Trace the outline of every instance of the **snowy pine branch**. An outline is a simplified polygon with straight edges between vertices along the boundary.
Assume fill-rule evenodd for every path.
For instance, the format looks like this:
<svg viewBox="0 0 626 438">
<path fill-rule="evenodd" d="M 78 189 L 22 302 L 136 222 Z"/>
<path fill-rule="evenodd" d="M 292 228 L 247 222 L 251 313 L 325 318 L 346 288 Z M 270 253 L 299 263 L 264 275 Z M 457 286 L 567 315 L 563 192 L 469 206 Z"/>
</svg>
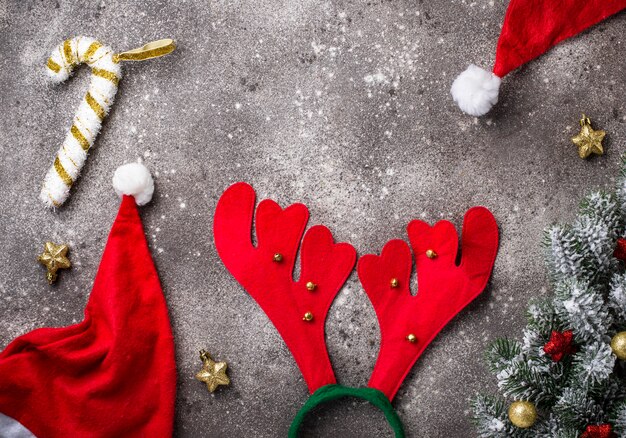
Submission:
<svg viewBox="0 0 626 438">
<path fill-rule="evenodd" d="M 610 345 L 606 343 L 596 342 L 581 346 L 581 351 L 574 356 L 572 377 L 572 382 L 582 388 L 588 389 L 591 387 L 603 384 L 608 380 L 613 371 L 615 364 L 615 357 L 612 353 Z"/>
<path fill-rule="evenodd" d="M 531 301 L 529 305 L 526 313 L 528 321 L 528 326 L 540 332 L 548 333 L 557 328 L 558 324 L 552 301 L 543 299 L 544 300 L 539 300 Z"/>
<path fill-rule="evenodd" d="M 621 273 L 615 275 L 611 280 L 609 296 L 608 298 L 609 302 L 609 307 L 614 316 L 614 321 L 618 322 L 617 325 L 616 331 L 626 330 L 626 274 Z"/>
<path fill-rule="evenodd" d="M 515 362 L 509 367 L 496 375 L 498 382 L 498 386 L 505 396 L 517 400 L 533 400 L 538 405 L 552 402 L 557 392 L 557 381 L 553 375 L 546 370 L 533 366 L 532 362 Z"/>
<path fill-rule="evenodd" d="M 616 262 L 612 256 L 615 244 L 615 240 L 621 232 L 623 225 L 622 215 L 616 197 L 610 194 L 597 192 L 589 195 L 581 204 L 580 212 L 572 226 L 564 226 L 554 225 L 547 230 L 545 237 L 545 243 L 547 250 L 547 262 L 555 282 L 573 278 L 583 281 L 606 280 L 610 270 L 616 266 Z"/>
<path fill-rule="evenodd" d="M 581 430 L 588 424 L 594 424 L 604 422 L 604 415 L 601 407 L 593 399 L 589 397 L 586 391 L 571 387 L 565 389 L 553 407 L 553 412 L 558 416 L 560 424 L 566 428 Z"/>
<path fill-rule="evenodd" d="M 508 436 L 506 424 L 508 423 L 506 408 L 503 401 L 485 396 L 479 395 L 472 400 L 473 419 L 478 431 L 480 437 L 504 438 Z"/>
<path fill-rule="evenodd" d="M 497 373 L 502 372 L 512 365 L 513 361 L 518 357 L 521 352 L 521 347 L 517 341 L 504 338 L 502 339 L 498 339 L 491 344 L 487 350 L 486 356 L 488 364 L 492 372 Z"/>
<path fill-rule="evenodd" d="M 546 260 L 554 291 L 554 298 L 530 302 L 527 312 L 528 323 L 522 334 L 521 341 L 502 339 L 494 341 L 487 350 L 486 358 L 490 369 L 496 377 L 501 397 L 477 396 L 472 403 L 475 423 L 480 437 L 545 438 L 580 438 L 588 425 L 610 424 L 617 436 L 626 438 L 626 361 L 618 360 L 610 345 L 611 340 L 618 332 L 626 331 L 626 275 L 623 262 L 618 261 L 614 254 L 618 238 L 625 238 L 624 229 L 626 222 L 626 154 L 622 171 L 618 179 L 615 193 L 596 192 L 589 195 L 581 203 L 579 213 L 571 225 L 553 225 L 546 230 L 544 238 Z M 539 415 L 535 423 L 528 429 L 516 427 L 508 416 L 510 402 L 518 400 L 529 401 L 537 408 Z"/>
<path fill-rule="evenodd" d="M 618 436 L 622 437 L 626 436 L 626 401 L 622 401 L 624 402 L 619 403 L 615 409 L 611 416 L 611 421 L 614 427 L 614 432 L 618 434 Z"/>
<path fill-rule="evenodd" d="M 555 297 L 553 303 L 555 311 L 561 323 L 563 329 L 574 329 L 574 335 L 577 342 L 603 341 L 608 328 L 611 324 L 611 319 L 602 294 L 587 283 L 571 279 L 558 282 L 555 287 Z"/>
</svg>

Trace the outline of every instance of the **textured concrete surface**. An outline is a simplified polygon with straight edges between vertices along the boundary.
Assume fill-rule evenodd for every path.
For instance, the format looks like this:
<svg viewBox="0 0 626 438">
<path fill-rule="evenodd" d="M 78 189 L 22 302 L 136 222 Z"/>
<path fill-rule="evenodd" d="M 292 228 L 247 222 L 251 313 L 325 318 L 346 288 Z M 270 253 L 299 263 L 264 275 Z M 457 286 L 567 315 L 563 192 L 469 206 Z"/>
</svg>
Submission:
<svg viewBox="0 0 626 438">
<path fill-rule="evenodd" d="M 498 335 L 520 336 L 527 299 L 549 293 L 540 246 L 543 228 L 552 222 L 570 220 L 581 196 L 592 188 L 611 187 L 626 143 L 626 77 L 624 70 L 626 15 L 621 14 L 561 46 L 505 79 L 497 111 L 479 120 L 464 115 L 452 103 L 447 92 L 454 76 L 471 61 L 489 67 L 507 2 L 488 0 L 383 1 L 263 0 L 117 2 L 0 0 L 0 267 L 0 349 L 16 336 L 38 327 L 67 325 L 79 321 L 118 203 L 109 181 L 117 165 L 141 158 L 156 175 L 156 197 L 141 213 L 170 309 L 176 341 L 179 378 L 175 436 L 271 437 L 285 435 L 291 419 L 307 397 L 306 387 L 291 356 L 267 318 L 221 265 L 211 240 L 212 214 L 219 195 L 230 184 L 241 179 L 252 183 L 261 197 L 273 197 L 283 205 L 302 201 L 310 207 L 311 222 L 329 225 L 338 240 L 349 240 L 361 254 L 378 251 L 387 240 L 405 236 L 405 224 L 417 217 L 433 222 L 446 217 L 459 225 L 465 211 L 475 203 L 489 206 L 500 223 L 502 241 L 492 281 L 486 292 L 446 327 L 410 373 L 394 402 L 411 437 L 473 437 L 467 399 L 480 389 L 493 391 L 495 382 L 481 360 L 486 343 Z M 41 182 L 88 82 L 87 68 L 66 84 L 53 87 L 46 83 L 43 67 L 50 50 L 65 38 L 81 34 L 93 36 L 122 51 L 162 37 L 176 38 L 180 49 L 165 59 L 127 65 L 117 100 L 68 204 L 58 212 L 46 211 L 37 198 Z M 331 309 L 327 323 L 328 347 L 340 383 L 365 386 L 375 361 L 379 338 L 374 312 L 353 274 Z M 307 424 L 307 436 L 384 436 L 390 432 L 378 410 L 359 402 L 345 401 L 320 409 Z M 570 140 L 582 111 L 608 133 L 606 156 L 580 161 Z M 50 288 L 35 258 L 46 239 L 70 243 L 74 268 Z M 229 364 L 232 386 L 211 395 L 192 376 L 200 366 L 196 351 L 203 347 Z"/>
</svg>

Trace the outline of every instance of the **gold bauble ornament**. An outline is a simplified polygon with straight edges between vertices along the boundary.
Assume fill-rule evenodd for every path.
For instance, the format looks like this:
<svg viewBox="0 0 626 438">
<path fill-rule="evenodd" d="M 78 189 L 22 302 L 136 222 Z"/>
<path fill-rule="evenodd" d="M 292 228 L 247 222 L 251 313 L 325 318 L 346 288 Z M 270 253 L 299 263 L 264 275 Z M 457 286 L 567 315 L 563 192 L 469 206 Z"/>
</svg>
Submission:
<svg viewBox="0 0 626 438">
<path fill-rule="evenodd" d="M 417 337 L 412 333 L 411 333 L 407 335 L 406 338 L 410 343 L 416 343 L 417 341 Z"/>
<path fill-rule="evenodd" d="M 428 249 L 426 252 L 426 256 L 430 259 L 435 259 L 437 257 L 437 253 L 433 250 L 432 249 Z"/>
<path fill-rule="evenodd" d="M 204 350 L 200 350 L 200 358 L 203 362 L 202 369 L 196 374 L 195 378 L 200 381 L 206 384 L 208 391 L 212 393 L 221 385 L 226 386 L 230 384 L 230 379 L 226 374 L 227 366 L 227 362 L 217 362 L 213 361 L 208 352 Z"/>
<path fill-rule="evenodd" d="M 626 330 L 618 333 L 612 338 L 611 343 L 611 348 L 613 352 L 617 357 L 618 359 L 622 360 L 626 360 Z"/>
<path fill-rule="evenodd" d="M 310 281 L 306 283 L 306 289 L 309 291 L 314 291 L 316 289 L 317 285 L 314 283 Z"/>
<path fill-rule="evenodd" d="M 52 242 L 46 242 L 44 246 L 44 252 L 38 256 L 38 261 L 47 268 L 47 279 L 49 284 L 53 284 L 57 277 L 57 271 L 60 269 L 65 269 L 70 268 L 71 264 L 67 256 L 69 249 L 68 245 L 62 244 L 58 245 Z"/>
<path fill-rule="evenodd" d="M 283 258 L 282 254 L 278 253 L 275 253 L 273 256 L 273 261 L 278 263 L 282 262 Z"/>
<path fill-rule="evenodd" d="M 534 425 L 537 419 L 537 412 L 534 404 L 528 401 L 515 401 L 509 406 L 508 415 L 512 424 L 519 428 L 528 428 Z"/>
<path fill-rule="evenodd" d="M 312 312 L 306 312 L 303 317 L 303 321 L 309 322 L 313 320 L 313 316 Z"/>
<path fill-rule="evenodd" d="M 606 134 L 603 130 L 592 130 L 590 119 L 583 114 L 580 122 L 581 129 L 578 135 L 572 138 L 572 142 L 578 147 L 579 158 L 584 159 L 588 157 L 592 154 L 603 155 L 603 150 L 602 141 Z"/>
<path fill-rule="evenodd" d="M 390 281 L 390 286 L 393 288 L 397 288 L 399 286 L 399 282 L 397 278 L 392 278 Z"/>
</svg>

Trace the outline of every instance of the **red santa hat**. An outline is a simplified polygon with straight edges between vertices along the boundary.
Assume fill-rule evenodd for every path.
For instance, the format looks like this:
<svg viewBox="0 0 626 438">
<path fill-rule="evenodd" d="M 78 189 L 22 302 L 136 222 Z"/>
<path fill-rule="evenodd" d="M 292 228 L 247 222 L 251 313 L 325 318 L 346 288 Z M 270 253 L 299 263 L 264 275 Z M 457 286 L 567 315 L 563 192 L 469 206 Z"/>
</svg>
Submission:
<svg viewBox="0 0 626 438">
<path fill-rule="evenodd" d="M 137 207 L 150 201 L 154 186 L 149 172 L 142 164 L 134 163 L 118 168 L 112 180 L 115 188 L 122 198 L 120 209 L 111 230 L 82 322 L 68 327 L 38 329 L 15 339 L 0 355 L 0 437 L 145 437 L 164 437 L 172 435 L 176 380 L 173 338 L 166 304 L 144 234 Z"/>
<path fill-rule="evenodd" d="M 501 79 L 510 72 L 541 55 L 560 42 L 581 32 L 625 8 L 626 0 L 511 0 L 507 10 L 497 48 L 493 72 L 487 71 L 475 65 L 471 65 L 457 77 L 451 88 L 451 95 L 462 111 L 474 116 L 483 116 L 497 103 Z"/>
</svg>

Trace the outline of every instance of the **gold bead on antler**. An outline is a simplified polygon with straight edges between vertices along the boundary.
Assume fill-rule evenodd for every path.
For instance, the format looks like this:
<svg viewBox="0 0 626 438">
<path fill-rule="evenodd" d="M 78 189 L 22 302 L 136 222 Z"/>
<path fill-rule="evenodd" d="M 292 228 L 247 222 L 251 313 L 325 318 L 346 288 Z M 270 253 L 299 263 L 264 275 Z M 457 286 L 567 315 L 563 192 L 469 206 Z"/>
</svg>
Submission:
<svg viewBox="0 0 626 438">
<path fill-rule="evenodd" d="M 390 286 L 393 288 L 397 288 L 399 286 L 399 282 L 397 278 L 392 278 L 390 281 Z"/>
<path fill-rule="evenodd" d="M 316 289 L 317 285 L 311 281 L 310 281 L 306 283 L 306 289 L 309 291 L 314 291 Z"/>
<path fill-rule="evenodd" d="M 435 259 L 437 257 L 437 253 L 433 250 L 432 249 L 428 249 L 426 252 L 426 256 L 430 259 Z"/>
<path fill-rule="evenodd" d="M 306 312 L 303 317 L 303 321 L 309 322 L 313 320 L 313 314 L 310 312 Z"/>
<path fill-rule="evenodd" d="M 278 253 L 275 253 L 273 256 L 273 261 L 276 262 L 282 262 L 283 258 L 282 254 Z"/>
<path fill-rule="evenodd" d="M 417 342 L 417 337 L 412 333 L 411 333 L 407 335 L 406 338 L 410 343 L 414 343 Z"/>
</svg>

